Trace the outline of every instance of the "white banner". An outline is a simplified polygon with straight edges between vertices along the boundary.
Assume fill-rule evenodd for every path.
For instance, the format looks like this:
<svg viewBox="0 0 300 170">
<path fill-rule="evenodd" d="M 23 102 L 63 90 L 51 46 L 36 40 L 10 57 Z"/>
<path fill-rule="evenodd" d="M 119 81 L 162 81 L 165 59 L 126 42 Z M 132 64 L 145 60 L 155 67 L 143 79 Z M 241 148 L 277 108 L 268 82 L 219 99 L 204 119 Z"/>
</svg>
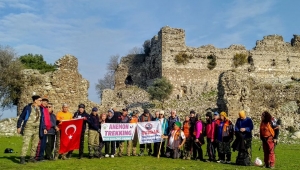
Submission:
<svg viewBox="0 0 300 170">
<path fill-rule="evenodd" d="M 105 123 L 101 125 L 101 134 L 103 141 L 118 141 L 127 140 L 131 140 L 133 139 L 136 127 L 136 123 Z"/>
<path fill-rule="evenodd" d="M 160 121 L 151 121 L 149 122 L 138 122 L 137 125 L 137 131 L 140 145 L 141 144 L 150 143 L 161 142 L 161 138 L 162 132 L 161 134 L 162 128 Z"/>
</svg>

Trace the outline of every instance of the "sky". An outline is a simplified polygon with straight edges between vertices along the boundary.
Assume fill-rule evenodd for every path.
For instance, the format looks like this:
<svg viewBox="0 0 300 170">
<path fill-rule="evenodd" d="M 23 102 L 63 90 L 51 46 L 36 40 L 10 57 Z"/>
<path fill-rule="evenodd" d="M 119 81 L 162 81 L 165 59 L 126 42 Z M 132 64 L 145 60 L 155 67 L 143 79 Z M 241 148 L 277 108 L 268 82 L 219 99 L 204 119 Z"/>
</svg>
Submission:
<svg viewBox="0 0 300 170">
<path fill-rule="evenodd" d="M 13 47 L 19 56 L 29 53 L 42 54 L 48 63 L 53 63 L 66 54 L 71 54 L 78 58 L 79 64 L 79 72 L 90 82 L 89 99 L 95 102 L 101 102 L 95 88 L 98 79 L 103 77 L 106 71 L 106 65 L 112 55 L 126 56 L 133 47 L 141 47 L 145 40 L 151 39 L 162 27 L 167 26 L 184 29 L 186 33 L 186 45 L 194 47 L 211 44 L 219 48 L 226 48 L 233 44 L 242 44 L 248 49 L 252 49 L 257 41 L 262 39 L 266 35 L 277 34 L 283 36 L 286 42 L 290 42 L 294 34 L 300 34 L 300 22 L 296 19 L 300 14 L 299 7 L 300 1 L 283 0 L 228 0 L 224 1 L 216 0 L 151 0 L 63 0 L 0 0 L 0 45 Z M 2 118 L 16 117 L 16 108 L 4 111 Z"/>
</svg>

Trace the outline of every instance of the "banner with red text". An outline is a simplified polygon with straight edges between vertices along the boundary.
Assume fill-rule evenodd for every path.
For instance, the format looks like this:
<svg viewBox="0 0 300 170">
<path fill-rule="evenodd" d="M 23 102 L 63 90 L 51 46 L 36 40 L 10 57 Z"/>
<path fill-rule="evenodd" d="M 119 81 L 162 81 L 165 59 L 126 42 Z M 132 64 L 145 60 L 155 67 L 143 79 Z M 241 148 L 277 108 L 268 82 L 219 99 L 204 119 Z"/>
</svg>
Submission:
<svg viewBox="0 0 300 170">
<path fill-rule="evenodd" d="M 161 131 L 162 127 L 160 121 L 150 121 L 148 122 L 138 122 L 137 125 L 137 131 L 140 145 L 141 144 L 150 143 L 161 142 L 161 135 L 162 135 Z"/>
<path fill-rule="evenodd" d="M 131 140 L 133 139 L 136 128 L 136 123 L 105 123 L 101 125 L 101 134 L 103 141 L 118 141 L 127 140 Z"/>
</svg>

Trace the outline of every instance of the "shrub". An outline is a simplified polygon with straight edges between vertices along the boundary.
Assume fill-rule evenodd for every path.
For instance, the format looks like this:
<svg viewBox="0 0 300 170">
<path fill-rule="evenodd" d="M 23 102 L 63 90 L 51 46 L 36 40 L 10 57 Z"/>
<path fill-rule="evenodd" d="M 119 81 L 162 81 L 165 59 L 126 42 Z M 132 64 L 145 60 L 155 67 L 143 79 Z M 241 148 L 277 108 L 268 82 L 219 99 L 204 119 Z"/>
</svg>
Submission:
<svg viewBox="0 0 300 170">
<path fill-rule="evenodd" d="M 235 67 L 241 66 L 248 62 L 247 59 L 247 57 L 248 59 L 247 54 L 241 53 L 237 54 L 235 54 L 233 58 L 233 63 Z"/>
<path fill-rule="evenodd" d="M 266 84 L 264 85 L 265 89 L 270 90 L 272 90 L 272 85 L 270 84 Z"/>
<path fill-rule="evenodd" d="M 288 126 L 287 129 L 290 133 L 294 133 L 295 132 L 295 128 L 292 126 Z"/>
<path fill-rule="evenodd" d="M 184 65 L 188 63 L 191 58 L 192 60 L 193 56 L 191 55 L 189 55 L 183 52 L 181 52 L 175 56 L 175 59 L 176 63 L 180 64 L 184 64 Z"/>
<path fill-rule="evenodd" d="M 208 57 L 207 55 L 207 60 L 208 58 L 209 62 L 207 66 L 209 70 L 213 70 L 216 66 L 217 65 L 216 60 L 216 56 L 214 55 L 209 55 Z"/>
<path fill-rule="evenodd" d="M 44 61 L 44 59 L 42 55 L 34 54 L 36 55 L 31 54 L 28 54 L 21 56 L 19 59 L 24 66 L 28 69 L 35 69 L 39 70 L 41 74 L 48 72 L 54 71 L 55 70 L 55 66 L 53 64 L 49 64 Z"/>
</svg>

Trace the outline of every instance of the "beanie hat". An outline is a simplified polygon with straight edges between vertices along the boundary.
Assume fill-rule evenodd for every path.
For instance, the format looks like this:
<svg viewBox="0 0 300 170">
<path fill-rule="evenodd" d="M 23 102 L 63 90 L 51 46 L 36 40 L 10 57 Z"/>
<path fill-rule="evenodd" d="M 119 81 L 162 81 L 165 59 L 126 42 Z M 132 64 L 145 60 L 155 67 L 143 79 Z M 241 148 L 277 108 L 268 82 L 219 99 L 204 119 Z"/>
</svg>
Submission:
<svg viewBox="0 0 300 170">
<path fill-rule="evenodd" d="M 93 107 L 92 110 L 93 111 L 97 112 L 98 110 L 98 108 L 97 107 Z"/>
<path fill-rule="evenodd" d="M 218 115 L 220 114 L 216 111 L 215 113 L 214 111 L 214 115 Z"/>
<path fill-rule="evenodd" d="M 190 114 L 195 114 L 195 112 L 196 111 L 192 110 L 191 109 Z"/>
<path fill-rule="evenodd" d="M 245 119 L 246 117 L 246 112 L 243 110 L 239 112 L 239 116 L 241 119 Z"/>
<path fill-rule="evenodd" d="M 33 101 L 38 100 L 36 99 L 42 98 L 38 95 L 33 95 L 32 98 Z"/>
<path fill-rule="evenodd" d="M 220 113 L 220 116 L 224 116 L 226 120 L 227 118 L 227 116 L 226 111 L 225 113 L 224 111 Z"/>
<path fill-rule="evenodd" d="M 207 117 L 212 118 L 212 113 L 211 112 L 207 112 L 206 115 Z"/>
<path fill-rule="evenodd" d="M 181 122 L 177 121 L 176 123 L 175 121 L 175 125 L 179 127 L 181 127 Z"/>
<path fill-rule="evenodd" d="M 112 112 L 110 113 L 114 114 L 114 111 L 111 109 L 109 109 L 108 112 Z"/>
<path fill-rule="evenodd" d="M 84 104 L 80 104 L 79 103 L 78 108 L 84 108 L 85 110 L 85 105 Z"/>
</svg>

